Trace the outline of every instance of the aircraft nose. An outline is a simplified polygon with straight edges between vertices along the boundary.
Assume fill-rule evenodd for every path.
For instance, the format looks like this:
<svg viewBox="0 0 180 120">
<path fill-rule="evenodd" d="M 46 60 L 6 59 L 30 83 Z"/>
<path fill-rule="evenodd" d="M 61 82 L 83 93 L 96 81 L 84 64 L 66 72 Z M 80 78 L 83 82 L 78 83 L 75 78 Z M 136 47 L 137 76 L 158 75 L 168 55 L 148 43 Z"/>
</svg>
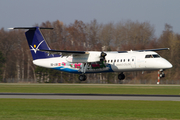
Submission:
<svg viewBox="0 0 180 120">
<path fill-rule="evenodd" d="M 171 63 L 168 61 L 164 59 L 163 59 L 160 64 L 162 65 L 162 69 L 169 69 L 173 67 Z"/>
<path fill-rule="evenodd" d="M 167 61 L 166 65 L 165 65 L 167 69 L 172 68 L 174 66 L 169 62 Z"/>
</svg>

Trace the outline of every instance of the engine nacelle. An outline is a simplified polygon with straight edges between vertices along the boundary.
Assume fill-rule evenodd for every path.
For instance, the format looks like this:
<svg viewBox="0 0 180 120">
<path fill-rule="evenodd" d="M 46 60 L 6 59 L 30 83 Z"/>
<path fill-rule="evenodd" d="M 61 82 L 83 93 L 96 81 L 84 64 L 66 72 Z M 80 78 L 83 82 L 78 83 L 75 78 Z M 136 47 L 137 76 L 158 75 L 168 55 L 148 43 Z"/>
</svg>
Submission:
<svg viewBox="0 0 180 120">
<path fill-rule="evenodd" d="M 83 63 L 92 62 L 96 62 L 100 61 L 101 52 L 97 52 L 91 51 L 90 52 L 88 51 L 89 54 L 87 54 L 77 55 L 69 56 L 65 59 L 69 62 L 74 63 Z"/>
</svg>

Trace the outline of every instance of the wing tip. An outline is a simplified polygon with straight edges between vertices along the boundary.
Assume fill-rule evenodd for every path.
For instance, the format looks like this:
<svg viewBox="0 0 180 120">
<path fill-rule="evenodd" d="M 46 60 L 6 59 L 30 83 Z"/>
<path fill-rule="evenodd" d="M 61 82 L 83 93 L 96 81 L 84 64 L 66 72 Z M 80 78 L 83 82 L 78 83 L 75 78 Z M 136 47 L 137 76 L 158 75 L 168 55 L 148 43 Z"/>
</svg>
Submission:
<svg viewBox="0 0 180 120">
<path fill-rule="evenodd" d="M 7 28 L 11 30 L 15 28 Z"/>
</svg>

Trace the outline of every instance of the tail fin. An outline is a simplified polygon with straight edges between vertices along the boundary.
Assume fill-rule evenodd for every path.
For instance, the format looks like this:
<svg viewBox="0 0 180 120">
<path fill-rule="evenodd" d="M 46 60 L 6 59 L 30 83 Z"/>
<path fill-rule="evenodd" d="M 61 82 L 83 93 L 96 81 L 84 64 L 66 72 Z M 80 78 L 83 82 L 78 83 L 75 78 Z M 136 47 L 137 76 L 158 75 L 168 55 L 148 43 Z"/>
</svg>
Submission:
<svg viewBox="0 0 180 120">
<path fill-rule="evenodd" d="M 39 49 L 46 50 L 50 50 L 50 49 L 41 33 L 40 29 L 53 29 L 51 28 L 47 28 L 31 27 L 17 27 L 13 29 L 30 29 L 26 32 L 25 33 L 26 37 L 30 48 L 33 59 L 34 60 L 38 59 L 51 58 L 55 56 L 53 55 L 49 55 L 48 53 L 40 51 L 37 50 Z M 57 55 L 56 57 L 58 57 Z"/>
</svg>

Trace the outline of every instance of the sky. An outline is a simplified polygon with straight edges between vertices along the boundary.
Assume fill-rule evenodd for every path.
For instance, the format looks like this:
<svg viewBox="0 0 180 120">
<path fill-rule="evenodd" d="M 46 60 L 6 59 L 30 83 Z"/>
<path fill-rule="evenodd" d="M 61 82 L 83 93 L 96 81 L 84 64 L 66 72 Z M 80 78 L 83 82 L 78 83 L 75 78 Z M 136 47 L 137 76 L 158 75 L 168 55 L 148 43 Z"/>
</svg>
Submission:
<svg viewBox="0 0 180 120">
<path fill-rule="evenodd" d="M 148 22 L 155 27 L 155 36 L 160 36 L 163 30 L 166 23 L 171 25 L 173 27 L 173 31 L 180 34 L 180 0 L 0 0 L 0 29 L 3 28 L 7 30 L 12 27 L 23 27 L 32 26 L 36 24 L 40 24 L 47 21 L 53 22 L 57 20 L 61 21 L 65 24 L 68 25 L 76 20 L 80 20 L 85 23 L 89 23 L 95 19 L 96 19 L 98 23 L 102 23 L 105 24 L 110 22 L 117 23 L 123 21 L 130 20 L 136 22 L 136 21 L 143 22 Z"/>
</svg>

